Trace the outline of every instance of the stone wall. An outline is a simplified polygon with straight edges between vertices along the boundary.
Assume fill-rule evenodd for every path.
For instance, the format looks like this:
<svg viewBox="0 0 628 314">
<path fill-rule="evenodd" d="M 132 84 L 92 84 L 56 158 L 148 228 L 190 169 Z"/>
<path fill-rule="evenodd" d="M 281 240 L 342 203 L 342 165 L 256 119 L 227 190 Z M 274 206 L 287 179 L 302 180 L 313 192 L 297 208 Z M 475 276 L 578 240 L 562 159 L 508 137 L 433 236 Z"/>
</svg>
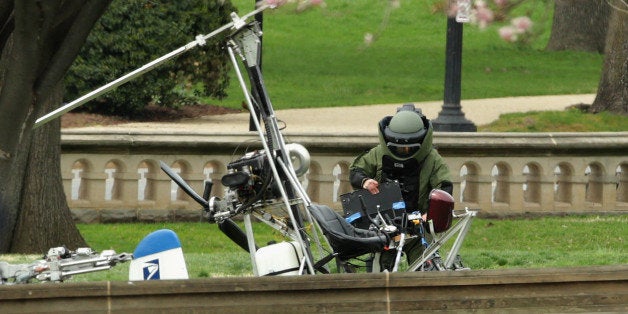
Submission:
<svg viewBox="0 0 628 314">
<path fill-rule="evenodd" d="M 590 213 L 624 213 L 628 211 L 628 132 L 612 133 L 436 133 L 434 143 L 449 165 L 454 183 L 454 196 L 457 208 L 480 208 L 482 215 L 497 216 L 535 214 Z M 259 139 L 252 133 L 220 134 L 186 133 L 128 132 L 90 133 L 72 129 L 62 131 L 62 174 L 69 205 L 80 222 L 185 220 L 200 219 L 200 206 L 181 191 L 159 167 L 159 161 L 163 161 L 182 175 L 199 194 L 203 191 L 204 181 L 213 180 L 212 195 L 222 196 L 223 190 L 220 181 L 228 163 L 239 158 L 246 152 L 260 148 Z M 351 190 L 348 180 L 348 167 L 355 156 L 378 143 L 377 137 L 358 134 L 340 134 L 324 136 L 317 134 L 285 134 L 286 141 L 298 143 L 306 147 L 311 155 L 310 169 L 301 179 L 312 201 L 341 209 L 338 196 Z"/>
</svg>

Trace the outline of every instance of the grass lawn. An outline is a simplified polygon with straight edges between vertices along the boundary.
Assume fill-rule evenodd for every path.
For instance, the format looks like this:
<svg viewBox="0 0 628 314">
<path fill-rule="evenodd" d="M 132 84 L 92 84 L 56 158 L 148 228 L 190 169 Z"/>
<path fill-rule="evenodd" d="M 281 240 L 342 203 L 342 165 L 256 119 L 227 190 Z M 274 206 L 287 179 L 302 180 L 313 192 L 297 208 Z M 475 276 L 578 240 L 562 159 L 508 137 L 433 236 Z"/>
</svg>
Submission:
<svg viewBox="0 0 628 314">
<path fill-rule="evenodd" d="M 561 217 L 542 217 L 530 219 L 475 219 L 460 252 L 466 265 L 474 269 L 529 268 L 561 267 L 600 265 L 628 264 L 628 230 L 624 227 L 628 222 L 628 215 L 599 216 L 593 215 L 581 215 Z M 234 276 L 251 276 L 250 260 L 248 254 L 233 243 L 212 224 L 200 223 L 123 224 L 80 224 L 79 229 L 92 247 L 97 250 L 114 249 L 119 253 L 124 251 L 132 253 L 137 243 L 150 232 L 164 228 L 174 230 L 179 236 L 185 256 L 189 273 L 191 278 Z M 79 276 L 74 280 L 125 280 L 128 275 L 128 264 L 124 264 L 111 271 Z M 281 237 L 272 229 L 261 223 L 255 223 L 256 244 L 263 246 L 269 241 L 282 241 Z"/>
<path fill-rule="evenodd" d="M 466 265 L 474 269 L 530 268 L 563 267 L 602 265 L 616 265 L 628 263 L 628 230 L 624 227 L 628 222 L 628 215 L 599 216 L 595 215 L 574 215 L 562 217 L 540 217 L 528 219 L 493 219 L 475 218 L 460 252 Z M 92 248 L 98 251 L 113 249 L 118 253 L 125 252 L 132 253 L 140 240 L 151 232 L 161 229 L 170 229 L 176 232 L 181 242 L 190 278 L 237 276 L 252 276 L 249 256 L 246 252 L 233 243 L 212 224 L 199 222 L 191 223 L 78 224 L 79 229 Z M 128 263 L 117 265 L 113 270 L 75 276 L 72 281 L 128 280 Z M 274 230 L 261 223 L 254 223 L 257 244 L 263 246 L 269 241 L 279 241 L 283 240 Z M 36 255 L 3 255 L 0 259 L 12 263 L 25 263 L 41 257 Z"/>
<path fill-rule="evenodd" d="M 595 114 L 585 113 L 577 109 L 570 109 L 562 111 L 544 111 L 530 112 L 512 113 L 500 115 L 499 119 L 487 125 L 482 125 L 478 126 L 478 132 L 623 132 L 628 131 L 628 116 L 622 116 L 604 112 Z"/>
<path fill-rule="evenodd" d="M 434 1 L 406 0 L 400 1 L 401 7 L 392 11 L 390 18 L 376 42 L 366 48 L 363 40 L 365 33 L 376 32 L 383 19 L 387 1 L 345 0 L 327 1 L 327 7 L 314 9 L 298 14 L 289 6 L 264 12 L 263 67 L 266 84 L 275 109 L 413 102 L 442 99 L 444 90 L 446 19 L 442 13 L 432 13 Z M 572 52 L 547 52 L 543 50 L 549 36 L 551 19 L 541 20 L 547 14 L 544 5 L 529 8 L 537 22 L 536 27 L 544 30 L 538 40 L 528 47 L 513 46 L 500 40 L 496 30 L 500 25 L 494 25 L 485 30 L 469 25 L 464 26 L 462 74 L 462 99 L 473 99 L 512 96 L 595 93 L 600 76 L 603 56 L 596 53 Z M 233 79 L 229 91 L 229 97 L 223 101 L 209 100 L 205 101 L 239 109 L 244 97 L 237 81 Z M 237 0 L 233 2 L 242 14 L 253 9 L 253 1 Z"/>
</svg>

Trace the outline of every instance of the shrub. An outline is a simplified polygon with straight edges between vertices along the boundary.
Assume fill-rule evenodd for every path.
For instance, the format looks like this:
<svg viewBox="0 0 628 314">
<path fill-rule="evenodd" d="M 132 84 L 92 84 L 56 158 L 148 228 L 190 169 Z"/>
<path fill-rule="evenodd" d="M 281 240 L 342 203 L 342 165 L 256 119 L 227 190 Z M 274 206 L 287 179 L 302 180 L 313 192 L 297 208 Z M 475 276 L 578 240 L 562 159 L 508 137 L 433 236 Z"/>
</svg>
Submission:
<svg viewBox="0 0 628 314">
<path fill-rule="evenodd" d="M 229 14 L 235 10 L 229 1 L 219 0 L 166 1 L 128 0 L 126 1 L 113 1 L 108 10 L 97 23 L 91 33 L 79 56 L 73 64 L 66 78 L 66 100 L 72 100 L 118 78 L 127 73 L 193 40 L 196 35 L 208 33 L 229 22 Z M 178 107 L 192 101 L 190 95 L 220 99 L 226 96 L 225 89 L 228 84 L 228 57 L 222 50 L 222 41 L 219 36 L 207 41 L 207 45 L 187 52 L 104 95 L 82 107 L 88 111 L 134 118 L 141 116 L 142 110 L 145 106 L 152 103 L 161 106 Z"/>
</svg>

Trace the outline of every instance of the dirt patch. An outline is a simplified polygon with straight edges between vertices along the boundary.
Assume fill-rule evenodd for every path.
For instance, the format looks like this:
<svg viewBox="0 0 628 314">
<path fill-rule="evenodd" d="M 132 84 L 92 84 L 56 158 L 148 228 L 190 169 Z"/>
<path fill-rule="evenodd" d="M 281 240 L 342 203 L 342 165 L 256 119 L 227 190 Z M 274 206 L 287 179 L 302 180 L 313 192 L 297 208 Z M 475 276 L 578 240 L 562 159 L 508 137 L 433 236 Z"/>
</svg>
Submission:
<svg viewBox="0 0 628 314">
<path fill-rule="evenodd" d="M 113 125 L 134 122 L 171 122 L 183 119 L 197 118 L 202 116 L 217 115 L 242 112 L 244 110 L 240 110 L 211 105 L 202 105 L 201 104 L 184 106 L 178 109 L 160 107 L 158 106 L 147 106 L 143 116 L 138 118 L 133 119 L 124 117 L 114 116 L 82 112 L 68 112 L 61 117 L 61 128 L 71 128 L 91 126 L 100 126 Z"/>
</svg>

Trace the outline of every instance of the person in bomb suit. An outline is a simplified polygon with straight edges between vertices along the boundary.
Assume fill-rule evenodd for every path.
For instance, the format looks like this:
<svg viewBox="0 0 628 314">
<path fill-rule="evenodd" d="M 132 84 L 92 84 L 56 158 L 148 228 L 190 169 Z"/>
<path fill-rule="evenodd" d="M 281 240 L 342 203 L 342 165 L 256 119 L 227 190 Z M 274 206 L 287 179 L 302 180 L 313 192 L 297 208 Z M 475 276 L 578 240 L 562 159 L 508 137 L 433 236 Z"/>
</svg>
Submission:
<svg viewBox="0 0 628 314">
<path fill-rule="evenodd" d="M 430 192 L 434 189 L 440 189 L 452 195 L 454 190 L 449 169 L 444 160 L 432 145 L 433 135 L 433 127 L 430 121 L 412 104 L 406 104 L 399 108 L 394 116 L 386 116 L 378 123 L 379 144 L 373 148 L 357 156 L 350 166 L 350 183 L 354 189 L 365 189 L 374 194 L 379 193 L 379 183 L 388 180 L 395 180 L 399 182 L 407 213 L 421 212 L 424 222 L 428 209 Z M 424 247 L 419 238 L 414 238 L 404 244 L 404 251 L 410 264 L 422 256 Z M 394 251 L 387 251 L 382 254 L 381 263 L 382 268 L 389 270 L 394 259 Z"/>
</svg>

